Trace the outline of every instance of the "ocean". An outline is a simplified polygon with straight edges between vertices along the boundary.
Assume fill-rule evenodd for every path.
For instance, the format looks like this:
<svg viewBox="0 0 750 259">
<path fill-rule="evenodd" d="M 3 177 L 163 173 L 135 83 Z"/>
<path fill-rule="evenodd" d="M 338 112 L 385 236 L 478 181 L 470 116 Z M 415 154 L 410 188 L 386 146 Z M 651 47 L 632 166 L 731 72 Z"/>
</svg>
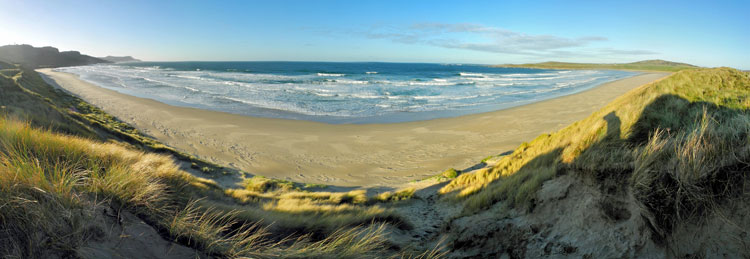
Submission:
<svg viewBox="0 0 750 259">
<path fill-rule="evenodd" d="M 327 123 L 387 123 L 426 120 L 499 110 L 580 92 L 604 83 L 636 75 L 634 72 L 603 70 L 556 70 L 488 67 L 483 65 L 367 62 L 360 63 L 320 62 L 137 62 L 139 63 L 107 64 L 59 68 L 54 70 L 79 75 L 82 79 L 103 87 L 127 94 L 156 100 L 164 103 L 251 116 L 315 121 Z"/>
</svg>

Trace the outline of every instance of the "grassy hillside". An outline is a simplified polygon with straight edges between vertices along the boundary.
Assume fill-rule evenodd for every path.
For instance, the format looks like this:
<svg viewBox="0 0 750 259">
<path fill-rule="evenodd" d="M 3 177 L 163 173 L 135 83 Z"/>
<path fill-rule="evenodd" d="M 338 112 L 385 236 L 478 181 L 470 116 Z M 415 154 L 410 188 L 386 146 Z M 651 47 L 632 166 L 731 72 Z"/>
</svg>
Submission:
<svg viewBox="0 0 750 259">
<path fill-rule="evenodd" d="M 72 66 L 86 65 L 100 63 L 111 63 L 109 61 L 82 54 L 76 51 L 67 51 L 61 52 L 57 49 L 52 47 L 46 47 L 36 48 L 30 45 L 6 45 L 0 47 L 0 60 L 10 63 L 21 64 L 26 67 L 33 68 Z"/>
<path fill-rule="evenodd" d="M 41 82 L 30 82 L 33 81 L 41 81 L 41 78 L 30 78 L 24 74 L 24 69 L 18 68 L 12 65 L 6 64 L 0 76 L 0 88 L 2 92 L 0 95 L 1 113 L 5 116 L 27 121 L 33 125 L 39 127 L 51 127 L 58 131 L 73 134 L 84 136 L 96 136 L 95 130 L 79 121 L 76 120 L 65 110 L 56 105 L 54 100 L 63 100 L 62 95 L 50 87 L 38 87 Z"/>
<path fill-rule="evenodd" d="M 413 194 L 413 189 L 369 197 L 362 191 L 333 193 L 310 191 L 314 186 L 257 177 L 247 179 L 243 186 L 224 189 L 211 179 L 195 176 L 220 170 L 225 173 L 243 174 L 189 157 L 140 134 L 136 130 L 78 99 L 49 86 L 33 71 L 3 63 L 7 67 L 0 79 L 0 207 L 0 233 L 0 254 L 18 258 L 84 256 L 92 251 L 103 251 L 100 244 L 123 238 L 105 234 L 111 227 L 106 223 L 130 213 L 145 222 L 167 240 L 196 249 L 200 255 L 222 257 L 376 257 L 412 254 L 418 255 L 422 252 L 398 246 L 385 237 L 385 228 L 408 230 L 412 226 L 393 210 L 392 206 Z M 188 161 L 201 170 L 188 171 L 179 165 L 178 161 Z"/>
<path fill-rule="evenodd" d="M 0 70 L 0 88 L 2 92 L 0 96 L 1 114 L 14 119 L 27 122 L 33 126 L 49 128 L 54 131 L 79 136 L 92 137 L 102 140 L 115 139 L 147 151 L 169 154 L 181 161 L 192 164 L 195 168 L 205 168 L 207 172 L 213 172 L 236 171 L 206 162 L 166 146 L 142 134 L 131 126 L 118 120 L 112 116 L 78 98 L 68 94 L 47 84 L 35 71 L 19 66 L 0 62 L 0 66 L 4 65 L 10 68 Z"/>
<path fill-rule="evenodd" d="M 498 67 L 536 68 L 543 69 L 609 69 L 628 70 L 651 71 L 661 71 L 674 72 L 686 69 L 698 68 L 693 65 L 682 63 L 673 62 L 661 60 L 648 60 L 646 61 L 642 61 L 630 63 L 616 64 L 577 63 L 557 62 L 549 62 L 525 64 L 517 64 L 499 65 Z"/>
<path fill-rule="evenodd" d="M 544 182 L 557 176 L 571 174 L 595 180 L 598 184 L 614 191 L 630 190 L 647 211 L 648 215 L 653 215 L 657 232 L 668 234 L 676 225 L 704 217 L 729 200 L 750 195 L 746 187 L 750 176 L 750 93 L 750 75 L 728 68 L 684 70 L 660 81 L 643 86 L 628 93 L 588 117 L 552 134 L 545 134 L 519 147 L 511 154 L 501 158 L 495 166 L 473 173 L 460 175 L 439 191 L 444 194 L 462 201 L 465 215 L 477 213 L 499 203 L 512 208 L 533 210 L 536 193 Z"/>
</svg>

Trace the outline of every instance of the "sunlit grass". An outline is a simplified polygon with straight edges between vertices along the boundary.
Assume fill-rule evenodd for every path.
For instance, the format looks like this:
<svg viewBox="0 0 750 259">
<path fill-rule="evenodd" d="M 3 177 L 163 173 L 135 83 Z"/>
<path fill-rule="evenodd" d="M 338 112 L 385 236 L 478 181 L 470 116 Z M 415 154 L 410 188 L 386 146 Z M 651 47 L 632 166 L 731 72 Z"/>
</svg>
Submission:
<svg viewBox="0 0 750 259">
<path fill-rule="evenodd" d="M 147 153 L 130 149 L 116 143 L 105 143 L 33 129 L 28 124 L 0 119 L 0 208 L 0 231 L 6 234 L 0 247 L 3 254 L 14 254 L 20 257 L 43 257 L 45 252 L 75 253 L 75 249 L 98 232 L 88 222 L 97 216 L 93 213 L 95 207 L 115 203 L 147 219 L 155 228 L 165 230 L 172 239 L 206 253 L 231 257 L 309 254 L 327 254 L 333 257 L 348 256 L 355 252 L 365 256 L 372 255 L 368 249 L 381 249 L 381 228 L 370 223 L 377 222 L 404 224 L 392 211 L 375 206 L 358 205 L 357 194 L 316 194 L 326 202 L 313 203 L 305 195 L 290 193 L 253 206 L 242 206 L 221 202 L 223 194 L 212 181 L 199 178 L 180 170 L 169 156 Z M 282 236 L 309 233 L 325 238 L 319 241 L 298 238 L 292 243 L 278 241 L 279 235 L 265 230 L 264 223 L 272 225 Z M 353 227 L 374 235 L 360 236 L 363 232 L 347 230 Z M 354 247 L 335 247 L 349 244 Z M 297 229 L 308 232 L 294 233 Z M 207 199 L 196 200 L 199 196 Z"/>
<path fill-rule="evenodd" d="M 679 72 L 663 80 L 640 87 L 620 97 L 599 111 L 553 134 L 544 134 L 531 141 L 520 146 L 511 154 L 502 158 L 495 166 L 472 173 L 460 175 L 440 190 L 443 195 L 464 201 L 465 213 L 474 213 L 500 202 L 510 207 L 529 207 L 543 183 L 559 174 L 575 172 L 601 179 L 609 177 L 628 177 L 632 171 L 635 191 L 639 197 L 652 197 L 650 193 L 668 188 L 656 188 L 659 182 L 652 179 L 662 177 L 669 170 L 657 169 L 672 164 L 681 165 L 672 169 L 676 182 L 685 183 L 683 175 L 692 175 L 702 181 L 711 181 L 722 166 L 738 166 L 748 162 L 746 125 L 750 106 L 750 80 L 747 74 L 727 68 L 686 70 Z M 706 137 L 695 137 L 706 132 L 713 132 L 710 142 L 706 142 Z M 664 194 L 659 199 L 667 199 L 668 195 Z M 688 192 L 695 196 L 698 192 Z"/>
<path fill-rule="evenodd" d="M 371 199 L 374 202 L 387 202 L 402 201 L 410 199 L 414 196 L 416 189 L 412 187 L 408 187 L 410 188 L 405 188 L 400 190 L 394 191 L 390 191 L 382 193 L 377 195 Z"/>
</svg>

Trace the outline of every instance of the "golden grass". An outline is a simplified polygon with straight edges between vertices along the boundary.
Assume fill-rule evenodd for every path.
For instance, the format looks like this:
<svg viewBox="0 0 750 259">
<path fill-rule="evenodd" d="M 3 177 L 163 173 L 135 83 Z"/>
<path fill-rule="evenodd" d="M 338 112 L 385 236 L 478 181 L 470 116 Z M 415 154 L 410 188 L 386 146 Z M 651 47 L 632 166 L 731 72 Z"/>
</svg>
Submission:
<svg viewBox="0 0 750 259">
<path fill-rule="evenodd" d="M 408 187 L 403 189 L 391 192 L 390 191 L 379 194 L 372 198 L 371 201 L 376 202 L 385 202 L 402 201 L 410 199 L 413 197 L 416 190 L 412 187 Z"/>
<path fill-rule="evenodd" d="M 0 89 L 3 93 L 0 97 L 0 104 L 6 107 L 0 114 L 23 121 L 27 121 L 36 127 L 49 128 L 57 132 L 103 140 L 114 140 L 123 141 L 132 146 L 148 151 L 169 154 L 180 160 L 191 162 L 200 170 L 206 173 L 240 173 L 235 170 L 227 169 L 215 164 L 198 159 L 191 155 L 178 151 L 144 135 L 131 126 L 76 97 L 68 94 L 47 84 L 37 72 L 21 67 L 13 69 L 9 69 L 0 76 Z"/>
<path fill-rule="evenodd" d="M 494 167 L 469 174 L 460 175 L 439 191 L 443 194 L 464 201 L 465 213 L 474 213 L 501 201 L 509 207 L 529 207 L 542 183 L 558 174 L 573 171 L 599 178 L 629 175 L 638 156 L 633 153 L 640 149 L 657 131 L 668 130 L 675 132 L 690 131 L 703 115 L 703 109 L 708 109 L 709 116 L 722 121 L 743 121 L 732 116 L 745 116 L 750 104 L 750 80 L 746 74 L 729 68 L 683 70 L 661 81 L 645 85 L 622 96 L 587 118 L 577 122 L 553 134 L 544 134 L 529 142 L 521 145 L 511 154 L 501 159 Z M 731 138 L 736 134 L 725 131 L 716 139 Z M 734 151 L 737 147 L 723 146 Z M 721 156 L 714 152 L 711 156 Z M 685 166 L 679 170 L 688 170 Z"/>
<path fill-rule="evenodd" d="M 255 176 L 247 179 L 246 178 L 244 182 L 245 188 L 249 191 L 259 192 L 263 193 L 271 191 L 278 191 L 276 190 L 285 191 L 289 191 L 295 189 L 299 190 L 299 187 L 296 187 L 294 183 L 290 181 L 275 179 L 268 178 L 261 176 Z"/>
<path fill-rule="evenodd" d="M 400 228 L 408 229 L 412 226 L 392 209 L 375 204 L 381 202 L 396 201 L 395 196 L 390 199 L 379 200 L 378 196 L 368 198 L 364 190 L 357 190 L 346 192 L 315 192 L 294 190 L 290 191 L 278 190 L 264 193 L 242 189 L 230 189 L 225 192 L 244 206 L 240 206 L 229 204 L 215 204 L 225 210 L 236 210 L 240 212 L 238 217 L 251 222 L 274 219 L 273 226 L 278 228 L 296 230 L 307 232 L 329 233 L 343 227 L 349 227 L 368 224 L 374 222 L 390 223 Z M 398 194 L 400 201 L 412 196 L 407 192 L 414 190 L 404 190 Z"/>
<path fill-rule="evenodd" d="M 645 206 L 657 215 L 654 219 L 662 232 L 669 232 L 679 223 L 703 217 L 716 209 L 727 199 L 740 195 L 747 195 L 747 182 L 749 178 L 750 160 L 750 113 L 720 114 L 704 111 L 703 116 L 690 128 L 682 131 L 656 130 L 647 143 L 634 151 L 635 160 L 631 183 L 635 196 L 641 200 Z"/>
<path fill-rule="evenodd" d="M 369 224 L 385 218 L 391 218 L 380 222 L 397 222 L 399 217 L 380 207 L 356 207 L 350 204 L 334 205 L 332 201 L 341 198 L 327 199 L 330 204 L 305 204 L 303 199 L 280 199 L 257 206 L 226 205 L 231 203 L 221 203 L 223 194 L 212 181 L 198 178 L 178 169 L 170 157 L 133 150 L 118 144 L 96 142 L 86 139 L 33 129 L 28 124 L 0 119 L 0 211 L 1 253 L 23 257 L 43 257 L 50 254 L 74 254 L 76 249 L 99 232 L 87 223 L 93 218 L 96 206 L 116 206 L 125 208 L 144 219 L 157 229 L 167 233 L 169 238 L 198 249 L 207 254 L 231 257 L 247 256 L 258 257 L 309 254 L 325 255 L 333 257 L 347 257 L 355 253 L 369 258 L 381 253 L 366 249 L 382 249 L 382 227 Z M 325 237 L 318 241 L 298 237 L 294 242 L 271 242 L 280 237 L 260 226 L 259 222 L 280 222 L 282 233 L 290 234 L 297 230 L 316 230 L 313 234 Z M 354 232 L 345 229 L 364 225 Z M 336 247 L 349 244 L 353 247 Z"/>
</svg>

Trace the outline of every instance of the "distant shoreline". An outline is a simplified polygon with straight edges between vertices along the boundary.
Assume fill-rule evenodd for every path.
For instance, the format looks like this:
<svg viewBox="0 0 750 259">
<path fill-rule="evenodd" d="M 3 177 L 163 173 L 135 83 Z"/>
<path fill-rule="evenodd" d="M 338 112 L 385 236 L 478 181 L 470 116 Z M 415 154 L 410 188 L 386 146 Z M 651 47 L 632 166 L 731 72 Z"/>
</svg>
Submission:
<svg viewBox="0 0 750 259">
<path fill-rule="evenodd" d="M 675 72 L 686 69 L 693 69 L 698 67 L 690 64 L 661 60 L 646 60 L 630 63 L 581 63 L 559 62 L 552 61 L 540 63 L 491 65 L 491 67 L 518 68 L 543 69 L 572 70 L 617 70 L 626 71 L 649 72 Z"/>
<path fill-rule="evenodd" d="M 631 89 L 665 77 L 669 73 L 647 73 L 601 85 L 579 93 L 498 111 L 433 120 L 386 124 L 328 124 L 306 121 L 252 117 L 169 105 L 148 99 L 131 96 L 88 83 L 71 74 L 40 68 L 39 72 L 54 80 L 59 86 L 106 111 L 166 144 L 204 159 L 259 175 L 302 182 L 346 186 L 396 186 L 434 174 L 451 167 L 461 169 L 471 166 L 481 158 L 505 152 L 543 133 L 550 133 L 585 117 Z"/>
</svg>

